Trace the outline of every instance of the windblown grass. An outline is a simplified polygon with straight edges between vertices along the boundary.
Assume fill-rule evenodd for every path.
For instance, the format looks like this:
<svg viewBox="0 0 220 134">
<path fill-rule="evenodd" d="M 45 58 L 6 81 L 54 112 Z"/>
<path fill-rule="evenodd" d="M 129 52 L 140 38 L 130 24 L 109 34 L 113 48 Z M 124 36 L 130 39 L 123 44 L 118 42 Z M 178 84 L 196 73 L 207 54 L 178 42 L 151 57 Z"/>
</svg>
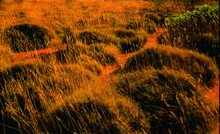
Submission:
<svg viewBox="0 0 220 134">
<path fill-rule="evenodd" d="M 199 133 L 208 132 L 212 130 L 212 125 L 216 123 L 217 119 L 216 116 L 217 112 L 217 108 L 212 109 L 206 101 L 200 96 L 200 92 L 199 88 L 195 83 L 194 79 L 189 75 L 175 71 L 169 70 L 157 70 L 152 69 L 148 70 L 144 70 L 120 75 L 116 83 L 116 88 L 120 94 L 130 97 L 133 100 L 138 103 L 142 110 L 144 111 L 146 118 L 148 118 L 150 123 L 150 133 L 176 133 L 174 132 L 183 133 Z"/>
<path fill-rule="evenodd" d="M 213 61 L 209 58 L 201 54 L 194 52 L 186 50 L 182 50 L 177 48 L 166 46 L 159 46 L 161 47 L 157 47 L 144 50 L 140 52 L 133 56 L 133 57 L 129 58 L 122 71 L 129 72 L 137 70 L 146 68 L 151 66 L 157 69 L 164 69 L 162 68 L 168 67 L 177 70 L 183 70 L 188 73 L 192 75 L 192 76 L 203 84 L 207 86 L 213 86 L 213 85 L 215 81 L 218 77 L 218 70 L 216 66 Z"/>
</svg>

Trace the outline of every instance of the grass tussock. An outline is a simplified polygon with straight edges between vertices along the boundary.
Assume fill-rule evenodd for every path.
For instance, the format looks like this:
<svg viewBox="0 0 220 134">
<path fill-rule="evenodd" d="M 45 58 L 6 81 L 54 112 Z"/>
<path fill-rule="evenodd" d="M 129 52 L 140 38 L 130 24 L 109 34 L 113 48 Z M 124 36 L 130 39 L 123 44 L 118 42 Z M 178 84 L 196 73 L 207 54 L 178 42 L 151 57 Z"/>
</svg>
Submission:
<svg viewBox="0 0 220 134">
<path fill-rule="evenodd" d="M 133 30 L 119 29 L 114 32 L 115 35 L 118 39 L 118 46 L 121 52 L 123 53 L 127 53 L 134 52 L 140 50 L 147 41 L 147 37 L 146 33 L 141 31 L 137 32 Z"/>
<path fill-rule="evenodd" d="M 161 47 L 157 47 L 144 50 L 140 52 L 133 56 L 133 57 L 129 58 L 127 62 L 122 70 L 126 72 L 130 72 L 136 70 L 142 69 L 151 66 L 157 69 L 162 69 L 166 67 L 168 67 L 177 70 L 183 70 L 192 75 L 192 76 L 203 84 L 207 86 L 212 86 L 217 78 L 218 78 L 218 70 L 216 66 L 213 61 L 209 58 L 201 54 L 194 52 L 171 47 L 167 46 L 159 46 Z"/>
<path fill-rule="evenodd" d="M 57 60 L 62 63 L 75 63 L 80 62 L 83 57 L 80 55 L 85 55 L 92 58 L 92 59 L 96 60 L 99 64 L 104 65 L 112 64 L 116 63 L 115 57 L 114 57 L 103 49 L 102 46 L 92 46 L 78 45 L 74 45 L 76 46 L 71 46 L 66 49 L 67 50 L 60 51 L 56 53 Z"/>
<path fill-rule="evenodd" d="M 150 124 L 150 133 L 176 133 L 174 132 L 183 133 L 199 133 L 208 132 L 212 129 L 212 125 L 216 123 L 217 120 L 216 115 L 218 110 L 215 108 L 212 109 L 207 102 L 201 98 L 199 90 L 191 76 L 186 74 L 175 71 L 167 70 L 156 70 L 152 69 L 148 70 L 145 70 L 128 73 L 123 75 L 119 75 L 118 79 L 116 83 L 116 88 L 120 94 L 124 95 L 129 97 L 136 102 L 144 112 L 147 119 L 148 117 Z"/>
<path fill-rule="evenodd" d="M 46 29 L 36 25 L 28 24 L 19 24 L 21 25 L 16 25 L 8 28 L 4 30 L 4 36 L 5 40 L 9 43 L 12 50 L 16 52 L 26 51 L 39 49 L 46 48 L 49 42 L 51 37 Z"/>
<path fill-rule="evenodd" d="M 108 36 L 107 36 L 97 32 L 91 31 L 84 31 L 79 33 L 79 37 L 78 37 L 79 39 L 82 43 L 90 45 L 93 44 L 108 43 L 112 43 L 111 37 L 110 39 Z"/>
</svg>

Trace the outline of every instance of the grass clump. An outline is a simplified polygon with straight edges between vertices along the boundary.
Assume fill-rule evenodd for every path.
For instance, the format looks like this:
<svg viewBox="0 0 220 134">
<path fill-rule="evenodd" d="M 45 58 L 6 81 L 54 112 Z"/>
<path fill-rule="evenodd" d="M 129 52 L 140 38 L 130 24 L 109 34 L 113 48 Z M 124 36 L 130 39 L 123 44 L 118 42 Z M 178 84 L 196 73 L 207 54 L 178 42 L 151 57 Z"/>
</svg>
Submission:
<svg viewBox="0 0 220 134">
<path fill-rule="evenodd" d="M 50 106 L 52 102 L 56 101 L 56 97 L 60 95 L 66 95 L 71 93 L 75 90 L 80 88 L 84 86 L 86 87 L 88 83 L 94 81 L 95 78 L 93 73 L 78 64 L 74 65 L 58 65 L 55 67 L 47 64 L 39 63 L 38 64 L 18 65 L 1 72 L 0 75 L 0 82 L 1 80 L 0 89 L 1 112 L 0 119 L 0 132 L 5 132 L 28 133 L 36 133 L 37 128 L 36 126 L 36 118 L 47 111 Z"/>
<path fill-rule="evenodd" d="M 122 98 L 114 100 L 115 103 L 109 103 L 113 101 L 108 97 L 106 97 L 104 93 L 105 99 L 101 103 L 97 96 L 96 99 L 88 98 L 82 98 L 82 100 L 78 99 L 74 101 L 65 103 L 54 108 L 47 113 L 43 114 L 41 118 L 38 119 L 38 126 L 42 132 L 51 133 L 70 133 L 74 132 L 81 133 L 96 133 L 100 134 L 105 133 L 114 133 L 119 134 L 124 133 L 128 133 L 147 132 L 147 124 L 143 122 L 144 120 L 144 116 L 138 112 L 138 115 L 130 112 L 133 110 L 137 112 L 139 110 L 133 109 L 134 107 L 128 103 L 128 100 L 124 101 Z"/>
<path fill-rule="evenodd" d="M 135 31 L 131 30 L 125 30 L 127 29 L 123 30 L 125 29 L 118 29 L 120 30 L 116 30 L 114 33 L 116 37 L 123 38 L 131 38 L 135 36 L 136 36 L 136 35 Z"/>
<path fill-rule="evenodd" d="M 147 40 L 146 34 L 141 32 L 136 32 L 132 30 L 125 30 L 121 29 L 116 31 L 114 32 L 116 33 L 114 33 L 117 38 L 119 38 L 118 40 L 119 44 L 117 45 L 119 45 L 119 49 L 120 49 L 122 53 L 127 53 L 136 51 L 142 48 L 142 47 Z"/>
<path fill-rule="evenodd" d="M 200 95 L 199 90 L 195 85 L 195 82 L 191 76 L 186 74 L 181 73 L 176 71 L 166 70 L 156 70 L 153 69 L 149 70 L 145 70 L 128 73 L 123 75 L 119 75 L 118 80 L 116 83 L 116 88 L 120 94 L 130 97 L 133 100 L 138 103 L 138 104 L 145 114 L 150 123 L 150 133 L 173 133 L 177 132 L 182 134 L 187 133 L 197 133 L 210 132 L 212 129 L 212 125 L 216 123 L 217 119 L 217 109 L 209 107 L 208 103 L 204 101 Z"/>
<path fill-rule="evenodd" d="M 177 70 L 183 70 L 188 73 L 192 75 L 192 76 L 203 84 L 209 87 L 213 86 L 213 85 L 216 80 L 218 76 L 218 70 L 216 66 L 211 59 L 201 54 L 194 52 L 171 47 L 167 46 L 159 46 L 161 47 L 150 48 L 138 53 L 132 57 L 128 59 L 123 69 L 123 71 L 128 72 L 141 69 L 152 66 L 153 67 L 157 69 L 162 69 L 166 67 L 168 67 Z"/>
<path fill-rule="evenodd" d="M 20 82 L 27 80 L 39 80 L 38 77 L 42 76 L 40 75 L 48 76 L 52 73 L 53 69 L 50 65 L 42 64 L 25 64 L 23 65 L 17 65 L 10 67 L 12 68 L 7 68 L 7 69 L 0 72 L 0 87 L 3 88 L 7 82 L 14 81 L 12 80 L 18 81 L 22 81 Z"/>
<path fill-rule="evenodd" d="M 47 47 L 50 40 L 50 37 L 48 32 L 46 29 L 36 25 L 28 24 L 19 24 L 21 25 L 16 25 L 8 28 L 4 30 L 4 37 L 6 41 L 10 44 L 11 49 L 15 52 L 27 51 L 32 50 L 40 49 L 45 48 Z"/>
<path fill-rule="evenodd" d="M 98 62 L 99 64 L 104 65 L 112 64 L 116 63 L 116 61 L 114 57 L 110 54 L 105 51 L 101 46 L 95 46 L 97 45 L 91 46 L 79 45 L 75 45 L 70 47 L 69 47 L 65 50 L 57 52 L 56 56 L 58 61 L 62 63 L 77 63 L 81 61 L 83 57 L 83 55 L 86 56 L 90 57 Z"/>
<path fill-rule="evenodd" d="M 107 37 L 107 36 L 97 32 L 91 31 L 82 31 L 84 32 L 80 32 L 78 37 L 81 42 L 85 44 L 91 45 L 92 44 L 107 43 L 111 43 L 111 41 L 112 43 L 111 38 Z"/>
<path fill-rule="evenodd" d="M 136 37 L 131 37 L 133 38 L 125 39 L 120 40 L 120 48 L 121 52 L 125 53 L 134 52 L 141 49 L 145 42 L 146 42 L 146 38 Z"/>
</svg>

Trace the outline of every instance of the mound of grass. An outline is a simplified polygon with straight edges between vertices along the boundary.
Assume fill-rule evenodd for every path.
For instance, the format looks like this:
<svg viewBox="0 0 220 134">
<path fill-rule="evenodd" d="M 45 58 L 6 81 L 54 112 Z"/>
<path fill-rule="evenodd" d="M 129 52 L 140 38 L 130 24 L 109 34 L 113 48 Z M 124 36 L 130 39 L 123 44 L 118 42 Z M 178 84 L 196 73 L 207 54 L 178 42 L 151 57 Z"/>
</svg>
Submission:
<svg viewBox="0 0 220 134">
<path fill-rule="evenodd" d="M 218 70 L 216 66 L 211 59 L 201 54 L 194 52 L 186 50 L 182 50 L 177 48 L 166 46 L 159 46 L 161 47 L 150 48 L 138 53 L 132 57 L 128 59 L 123 69 L 123 71 L 128 72 L 141 69 L 152 66 L 153 67 L 157 69 L 162 69 L 166 67 L 168 67 L 177 70 L 183 70 L 188 73 L 192 75 L 192 76 L 203 84 L 209 87 L 213 86 L 215 80 L 217 79 L 218 75 Z"/>
<path fill-rule="evenodd" d="M 91 45 L 92 44 L 106 43 L 110 43 L 112 42 L 110 38 L 105 35 L 102 34 L 97 32 L 91 31 L 83 31 L 85 32 L 80 32 L 78 37 L 81 42 L 85 44 Z"/>
<path fill-rule="evenodd" d="M 52 66 L 46 64 L 40 64 L 42 63 L 37 64 L 31 64 L 17 65 L 7 69 L 0 72 L 0 87 L 3 89 L 6 83 L 14 80 L 17 81 L 21 81 L 32 80 L 36 80 L 42 75 L 46 76 L 50 76 L 50 75 L 53 71 L 53 70 Z"/>
<path fill-rule="evenodd" d="M 120 52 L 126 53 L 133 52 L 138 50 L 141 49 L 144 44 L 147 40 L 146 34 L 143 32 L 136 32 L 132 30 L 121 29 L 116 31 L 114 32 L 116 33 L 114 33 L 117 38 L 120 38 L 118 39 L 118 43 L 119 49 L 122 51 Z"/>
<path fill-rule="evenodd" d="M 145 43 L 147 39 L 146 38 L 138 37 L 131 37 L 133 38 L 129 38 L 120 40 L 119 45 L 120 43 L 119 49 L 120 47 L 121 52 L 125 53 L 134 52 L 141 49 L 144 44 Z"/>
<path fill-rule="evenodd" d="M 175 133 L 177 132 L 182 134 L 187 133 L 209 133 L 212 129 L 212 125 L 216 124 L 217 118 L 217 109 L 211 108 L 208 103 L 203 100 L 200 95 L 199 90 L 195 85 L 193 78 L 189 75 L 181 73 L 176 71 L 166 70 L 158 71 L 160 70 L 145 70 L 128 73 L 124 75 L 120 75 L 117 82 L 116 87 L 119 93 L 129 97 L 133 100 L 136 101 L 144 112 L 150 123 L 150 133 L 157 133 L 155 134 L 164 133 Z"/>
<path fill-rule="evenodd" d="M 46 29 L 36 25 L 28 24 L 19 24 L 21 25 L 16 25 L 8 28 L 4 30 L 4 36 L 5 40 L 9 43 L 12 50 L 16 52 L 26 51 L 40 49 L 45 48 L 47 47 L 50 40 L 50 37 L 48 32 Z"/>
<path fill-rule="evenodd" d="M 55 101 L 57 96 L 62 95 L 64 96 L 71 93 L 75 90 L 81 88 L 79 87 L 87 86 L 89 82 L 93 82 L 95 77 L 93 73 L 82 66 L 77 64 L 63 65 L 57 65 L 55 69 L 50 65 L 39 63 L 38 64 L 18 65 L 1 72 L 0 73 L 0 77 L 1 82 L 0 86 L 1 90 L 0 95 L 0 113 L 1 111 L 0 120 L 0 132 L 5 132 L 28 133 L 36 133 L 34 128 L 36 123 L 35 119 L 42 114 L 46 112 L 51 103 Z"/>
<path fill-rule="evenodd" d="M 114 57 L 110 54 L 106 52 L 103 48 L 104 47 L 94 45 L 94 46 L 76 45 L 69 47 L 65 50 L 57 52 L 56 55 L 58 61 L 62 63 L 79 63 L 82 59 L 82 55 L 86 55 L 86 56 L 90 57 L 95 60 L 102 65 L 105 65 L 112 64 L 116 63 L 116 61 Z"/>
<path fill-rule="evenodd" d="M 90 102 L 81 103 L 69 105 L 62 107 L 52 112 L 48 115 L 45 117 L 43 121 L 40 121 L 40 125 L 42 130 L 42 132 L 57 133 L 75 133 L 73 132 L 80 133 L 114 133 L 119 134 L 120 132 L 120 128 L 118 128 L 114 121 L 115 116 L 105 105 L 90 101 Z"/>
</svg>

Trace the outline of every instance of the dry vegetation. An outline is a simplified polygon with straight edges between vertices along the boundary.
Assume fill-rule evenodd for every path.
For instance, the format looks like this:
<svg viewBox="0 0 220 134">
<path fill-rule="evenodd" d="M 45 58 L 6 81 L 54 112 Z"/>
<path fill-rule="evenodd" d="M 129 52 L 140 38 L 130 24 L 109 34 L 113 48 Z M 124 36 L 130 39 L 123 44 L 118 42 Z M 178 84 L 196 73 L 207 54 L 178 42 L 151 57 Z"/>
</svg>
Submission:
<svg viewBox="0 0 220 134">
<path fill-rule="evenodd" d="M 33 134 L 37 133 L 62 134 L 74 133 L 97 134 L 192 134 L 217 134 L 219 121 L 219 58 L 219 6 L 216 0 L 185 0 L 181 1 L 169 0 L 91 0 L 0 0 L 0 133 L 5 134 Z"/>
</svg>

